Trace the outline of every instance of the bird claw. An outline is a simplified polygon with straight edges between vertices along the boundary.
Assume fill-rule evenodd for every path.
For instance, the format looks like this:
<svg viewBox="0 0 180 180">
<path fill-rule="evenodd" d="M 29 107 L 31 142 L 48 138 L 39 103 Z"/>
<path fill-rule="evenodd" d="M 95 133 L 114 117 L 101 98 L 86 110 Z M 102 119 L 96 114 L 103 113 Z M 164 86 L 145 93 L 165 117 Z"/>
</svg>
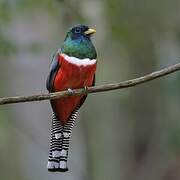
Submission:
<svg viewBox="0 0 180 180">
<path fill-rule="evenodd" d="M 67 89 L 67 90 L 71 96 L 73 94 L 73 90 L 70 88 Z"/>
<path fill-rule="evenodd" d="M 84 86 L 84 91 L 87 92 L 88 91 L 88 87 L 86 86 Z"/>
</svg>

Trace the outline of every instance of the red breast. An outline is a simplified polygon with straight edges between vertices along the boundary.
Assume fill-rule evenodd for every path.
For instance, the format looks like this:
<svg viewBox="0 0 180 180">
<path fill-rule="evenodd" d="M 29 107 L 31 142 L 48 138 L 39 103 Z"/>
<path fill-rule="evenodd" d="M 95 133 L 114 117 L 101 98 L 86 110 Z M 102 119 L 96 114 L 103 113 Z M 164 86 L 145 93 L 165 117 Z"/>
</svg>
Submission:
<svg viewBox="0 0 180 180">
<path fill-rule="evenodd" d="M 59 91 L 66 90 L 69 88 L 73 89 L 85 87 L 83 86 L 92 86 L 93 81 L 95 72 L 96 70 L 96 63 L 92 64 L 80 65 L 82 64 L 75 64 L 67 60 L 64 55 L 59 55 L 58 59 L 60 66 L 60 67 L 56 75 L 54 82 L 54 91 Z M 53 106 L 58 116 L 62 123 L 66 123 L 68 121 L 69 117 L 74 110 L 80 103 L 81 99 L 84 95 L 80 96 L 75 96 L 63 98 L 57 100 L 53 100 Z"/>
</svg>

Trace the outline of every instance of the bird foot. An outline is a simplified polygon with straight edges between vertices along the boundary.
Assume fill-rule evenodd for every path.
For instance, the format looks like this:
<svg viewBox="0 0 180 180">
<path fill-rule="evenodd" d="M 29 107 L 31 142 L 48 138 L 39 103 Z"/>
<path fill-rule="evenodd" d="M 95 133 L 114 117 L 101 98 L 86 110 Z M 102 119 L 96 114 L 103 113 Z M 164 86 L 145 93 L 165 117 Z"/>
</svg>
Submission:
<svg viewBox="0 0 180 180">
<path fill-rule="evenodd" d="M 88 87 L 86 86 L 84 86 L 84 91 L 87 92 L 88 91 Z"/>
<path fill-rule="evenodd" d="M 70 88 L 67 89 L 67 90 L 71 96 L 73 94 L 73 90 Z"/>
</svg>

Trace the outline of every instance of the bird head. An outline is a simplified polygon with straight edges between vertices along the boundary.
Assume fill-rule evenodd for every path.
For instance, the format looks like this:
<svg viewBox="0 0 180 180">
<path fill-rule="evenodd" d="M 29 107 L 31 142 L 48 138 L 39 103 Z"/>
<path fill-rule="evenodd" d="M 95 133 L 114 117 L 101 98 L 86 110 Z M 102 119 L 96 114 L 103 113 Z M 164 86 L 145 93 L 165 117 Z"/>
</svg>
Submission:
<svg viewBox="0 0 180 180">
<path fill-rule="evenodd" d="M 86 58 L 95 59 L 97 56 L 95 48 L 93 44 L 92 45 L 91 36 L 97 31 L 85 25 L 77 25 L 75 26 L 74 26 L 67 32 L 66 37 L 63 44 L 61 48 L 62 53 L 64 53 L 70 56 L 76 57 L 82 59 Z"/>
</svg>

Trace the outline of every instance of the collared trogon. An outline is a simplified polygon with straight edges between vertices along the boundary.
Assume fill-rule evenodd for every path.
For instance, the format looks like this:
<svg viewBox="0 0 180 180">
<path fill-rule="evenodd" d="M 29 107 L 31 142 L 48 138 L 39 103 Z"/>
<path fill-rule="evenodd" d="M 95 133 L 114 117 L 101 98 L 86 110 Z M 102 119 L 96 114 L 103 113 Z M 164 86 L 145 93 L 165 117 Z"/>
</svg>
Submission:
<svg viewBox="0 0 180 180">
<path fill-rule="evenodd" d="M 55 92 L 64 90 L 73 91 L 70 89 L 81 88 L 95 85 L 95 74 L 97 61 L 96 60 L 97 56 L 95 48 L 91 41 L 91 35 L 97 31 L 88 27 L 84 25 L 76 25 L 70 29 L 67 33 L 64 41 L 60 49 L 54 55 L 51 63 L 49 76 L 48 76 L 46 85 L 49 92 Z M 64 172 L 68 170 L 67 165 L 68 152 L 69 148 L 69 143 L 70 137 L 75 120 L 77 116 L 78 110 L 84 102 L 87 96 L 88 95 L 82 95 L 78 96 L 74 96 L 61 98 L 62 99 L 50 100 L 53 112 L 52 118 L 51 137 L 50 144 L 49 157 L 47 167 L 49 171 L 57 171 Z"/>
</svg>

